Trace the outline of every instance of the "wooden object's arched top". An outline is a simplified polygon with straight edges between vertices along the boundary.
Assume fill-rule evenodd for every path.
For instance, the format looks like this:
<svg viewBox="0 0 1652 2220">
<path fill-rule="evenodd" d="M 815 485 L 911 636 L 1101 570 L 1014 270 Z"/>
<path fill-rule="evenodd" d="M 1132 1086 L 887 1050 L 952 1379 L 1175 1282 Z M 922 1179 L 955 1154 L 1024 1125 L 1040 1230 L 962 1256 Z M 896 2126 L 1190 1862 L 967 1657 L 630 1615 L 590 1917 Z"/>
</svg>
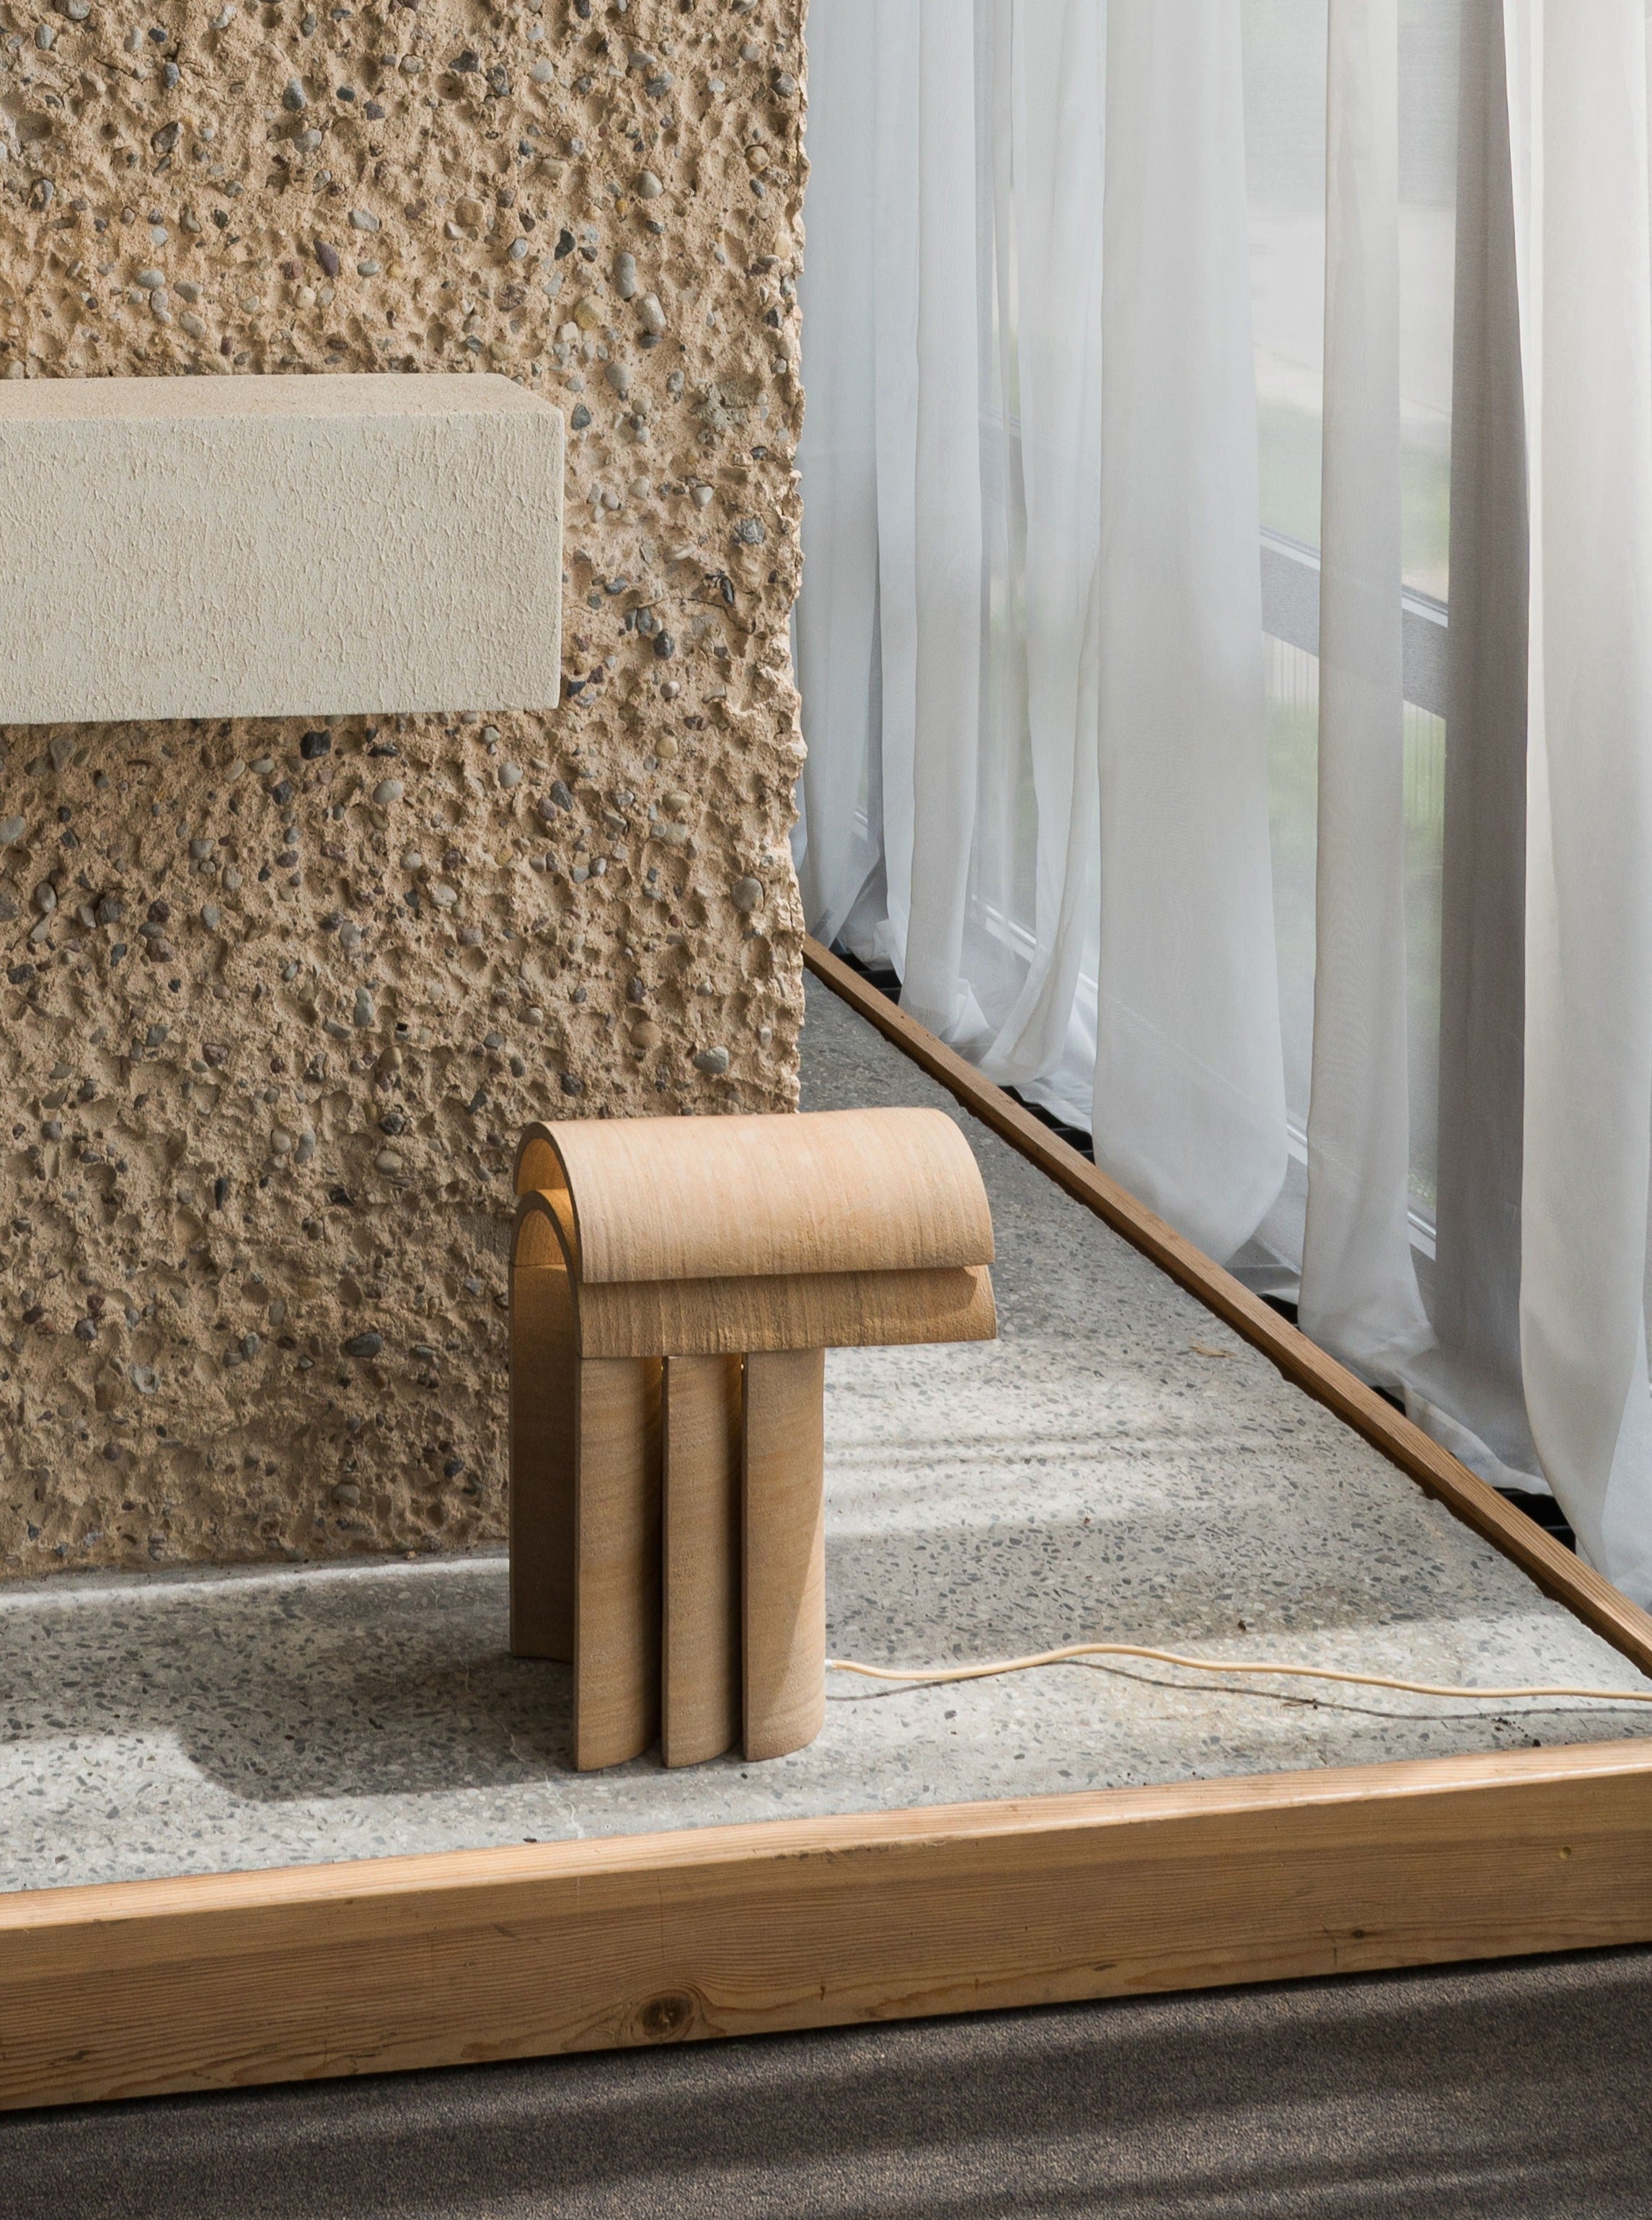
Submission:
<svg viewBox="0 0 1652 2220">
<path fill-rule="evenodd" d="M 571 1214 L 565 1193 L 529 1190 L 520 1192 L 512 1237 L 511 1262 L 513 1269 L 548 1267 L 572 1272 L 574 1268 Z"/>
<path fill-rule="evenodd" d="M 956 1123 L 940 1110 L 902 1107 L 809 1113 L 568 1121 L 529 1126 L 517 1154 L 516 1192 L 566 1195 L 573 1226 L 572 1261 L 578 1281 L 588 1285 L 955 1269 L 989 1264 L 994 1253 L 988 1200 L 970 1148 Z"/>
</svg>

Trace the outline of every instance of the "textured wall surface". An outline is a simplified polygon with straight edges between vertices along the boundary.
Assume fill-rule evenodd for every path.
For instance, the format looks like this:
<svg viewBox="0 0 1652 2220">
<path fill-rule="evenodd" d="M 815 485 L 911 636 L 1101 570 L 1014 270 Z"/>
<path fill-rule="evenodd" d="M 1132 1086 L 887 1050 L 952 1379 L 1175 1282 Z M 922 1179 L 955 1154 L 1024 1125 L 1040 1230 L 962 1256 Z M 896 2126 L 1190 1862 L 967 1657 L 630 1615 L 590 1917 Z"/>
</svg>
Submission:
<svg viewBox="0 0 1652 2220">
<path fill-rule="evenodd" d="M 561 412 L 498 374 L 7 379 L 0 383 L 0 723 L 456 710 L 469 702 L 545 711 L 558 708 L 564 427 Z"/>
<path fill-rule="evenodd" d="M 782 1108 L 795 1101 L 801 922 L 785 840 L 801 751 L 785 626 L 797 581 L 795 270 L 800 242 L 801 0 L 551 0 L 501 9 L 467 0 L 350 6 L 65 0 L 62 13 L 9 0 L 0 19 L 0 374 L 28 377 L 496 368 L 568 412 L 562 707 L 549 716 L 0 728 L 0 1568 L 460 1546 L 503 1533 L 507 1194 L 512 1137 L 527 1115 Z"/>
</svg>

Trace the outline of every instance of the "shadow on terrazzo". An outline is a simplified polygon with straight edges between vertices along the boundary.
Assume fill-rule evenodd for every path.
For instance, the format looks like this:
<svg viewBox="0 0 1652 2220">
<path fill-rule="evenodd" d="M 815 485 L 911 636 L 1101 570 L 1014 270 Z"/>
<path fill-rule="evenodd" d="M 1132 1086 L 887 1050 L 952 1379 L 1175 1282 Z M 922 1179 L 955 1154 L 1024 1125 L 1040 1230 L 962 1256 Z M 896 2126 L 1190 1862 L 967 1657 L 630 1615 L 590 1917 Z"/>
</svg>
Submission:
<svg viewBox="0 0 1652 2220">
<path fill-rule="evenodd" d="M 510 1787 L 571 1774 L 571 1673 L 566 1665 L 508 1656 L 507 1566 L 491 1557 L 439 1570 L 384 1571 L 371 1581 L 289 1573 L 281 1581 L 147 1583 L 59 1603 L 39 1593 L 0 1604 L 0 1682 L 9 1693 L 3 1724 L 8 1740 L 166 1737 L 200 1773 L 240 1798 L 262 1802 Z M 1266 1596 L 1235 1587 L 1233 1537 L 1172 1514 L 1094 1525 L 1003 1523 L 973 1531 L 939 1527 L 878 1535 L 834 1534 L 829 1553 L 831 1639 L 834 1652 L 913 1665 L 1100 1638 L 1179 1643 L 1222 1641 L 1248 1629 L 1362 1627 L 1426 1617 L 1446 1600 L 1426 1579 L 1398 1615 L 1376 1564 L 1368 1587 L 1347 1559 L 1337 1579 L 1283 1523 L 1261 1558 L 1271 1570 Z"/>
</svg>

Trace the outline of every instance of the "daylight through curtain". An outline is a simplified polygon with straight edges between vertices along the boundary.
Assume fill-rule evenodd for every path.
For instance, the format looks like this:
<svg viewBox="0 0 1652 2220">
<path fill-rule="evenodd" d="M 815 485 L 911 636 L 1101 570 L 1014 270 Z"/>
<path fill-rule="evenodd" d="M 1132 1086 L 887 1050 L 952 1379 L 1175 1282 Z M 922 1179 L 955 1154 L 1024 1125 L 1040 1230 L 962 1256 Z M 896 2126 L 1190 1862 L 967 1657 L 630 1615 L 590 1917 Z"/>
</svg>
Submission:
<svg viewBox="0 0 1652 2220">
<path fill-rule="evenodd" d="M 795 628 L 808 753 L 795 846 L 810 929 L 898 975 L 904 1005 L 1002 1081 L 1093 1133 L 1097 1161 L 1367 1377 L 1402 1393 L 1418 1420 L 1499 1486 L 1555 1492 L 1593 1562 L 1652 1602 L 1652 1421 L 1645 1328 L 1652 1119 L 1652 275 L 1644 0 L 812 0 L 804 315 L 804 588 Z"/>
</svg>

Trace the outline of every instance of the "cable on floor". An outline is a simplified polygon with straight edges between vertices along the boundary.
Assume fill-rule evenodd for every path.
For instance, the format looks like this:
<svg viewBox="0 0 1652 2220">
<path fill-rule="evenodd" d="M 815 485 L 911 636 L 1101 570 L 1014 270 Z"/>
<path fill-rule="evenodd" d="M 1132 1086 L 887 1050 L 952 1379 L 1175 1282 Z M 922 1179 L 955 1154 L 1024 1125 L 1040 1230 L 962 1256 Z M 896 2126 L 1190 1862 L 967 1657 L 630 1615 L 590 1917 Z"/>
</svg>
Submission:
<svg viewBox="0 0 1652 2220">
<path fill-rule="evenodd" d="M 1241 1662 L 1189 1656 L 1155 1648 L 1118 1643 L 1082 1643 L 1025 1656 L 951 1668 L 909 1669 L 878 1667 L 845 1659 L 827 1659 L 828 1669 L 911 1686 L 937 1685 L 986 1678 L 1093 1657 L 1114 1656 L 1138 1659 L 1202 1672 L 1313 1679 L 1397 1691 L 1431 1698 L 1503 1702 L 1530 1699 L 1589 1699 L 1618 1703 L 1652 1704 L 1652 1691 L 1563 1686 L 1542 1686 L 1494 1688 L 1424 1683 L 1392 1676 L 1278 1661 Z"/>
</svg>

